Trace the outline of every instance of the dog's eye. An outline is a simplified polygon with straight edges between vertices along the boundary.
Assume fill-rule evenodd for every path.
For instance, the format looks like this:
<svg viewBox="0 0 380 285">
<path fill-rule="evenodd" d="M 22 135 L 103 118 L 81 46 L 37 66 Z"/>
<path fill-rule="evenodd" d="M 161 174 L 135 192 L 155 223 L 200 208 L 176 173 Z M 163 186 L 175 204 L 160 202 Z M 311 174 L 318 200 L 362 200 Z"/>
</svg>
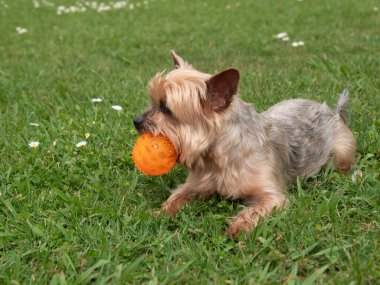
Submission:
<svg viewBox="0 0 380 285">
<path fill-rule="evenodd" d="M 166 114 L 170 114 L 171 112 L 169 108 L 167 107 L 165 103 L 161 101 L 159 106 L 159 110 L 164 113 Z"/>
</svg>

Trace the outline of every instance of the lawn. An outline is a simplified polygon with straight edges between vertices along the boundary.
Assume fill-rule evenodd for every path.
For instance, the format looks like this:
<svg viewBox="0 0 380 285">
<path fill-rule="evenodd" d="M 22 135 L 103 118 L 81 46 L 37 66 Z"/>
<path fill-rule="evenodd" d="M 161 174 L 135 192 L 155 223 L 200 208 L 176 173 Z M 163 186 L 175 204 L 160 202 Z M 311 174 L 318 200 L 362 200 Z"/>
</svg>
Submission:
<svg viewBox="0 0 380 285">
<path fill-rule="evenodd" d="M 316 284 L 374 284 L 380 282 L 380 79 L 380 2 L 373 0 L 356 1 L 302 0 L 267 1 L 235 0 L 185 1 L 165 0 L 107 1 L 43 0 L 0 0 L 0 284 Z M 241 210 L 243 204 L 218 197 L 206 202 L 198 201 L 185 208 L 173 219 L 152 214 L 168 196 L 171 190 L 184 181 L 187 171 L 179 166 L 161 177 L 150 177 L 140 174 L 133 165 L 130 153 L 137 135 L 131 120 L 148 106 L 146 84 L 155 73 L 172 68 L 170 48 L 201 70 L 212 74 L 230 66 L 241 71 L 240 96 L 261 111 L 284 99 L 303 97 L 335 106 L 340 92 L 345 88 L 350 89 L 349 125 L 356 137 L 358 146 L 357 163 L 347 177 L 326 169 L 308 180 L 300 178 L 288 192 L 290 203 L 287 209 L 263 221 L 251 236 L 234 241 L 223 235 L 230 219 Z M 288 32 L 288 42 L 274 37 L 281 32 Z M 304 45 L 294 47 L 291 43 L 303 41 Z M 102 102 L 91 102 L 99 97 Z"/>
</svg>

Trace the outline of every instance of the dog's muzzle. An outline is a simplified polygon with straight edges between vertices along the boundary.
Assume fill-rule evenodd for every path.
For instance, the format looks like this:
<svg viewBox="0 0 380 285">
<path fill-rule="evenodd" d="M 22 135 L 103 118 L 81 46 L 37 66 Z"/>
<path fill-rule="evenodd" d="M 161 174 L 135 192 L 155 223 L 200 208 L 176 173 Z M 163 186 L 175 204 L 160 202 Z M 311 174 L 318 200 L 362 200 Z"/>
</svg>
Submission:
<svg viewBox="0 0 380 285">
<path fill-rule="evenodd" d="M 133 119 L 133 123 L 138 132 L 142 133 L 142 132 L 147 130 L 145 130 L 146 126 L 145 125 L 147 117 L 149 113 L 149 111 L 147 111 L 145 112 L 139 116 L 138 116 Z"/>
<path fill-rule="evenodd" d="M 142 115 L 139 116 L 133 119 L 133 123 L 135 127 L 138 131 L 140 131 L 143 125 L 144 120 L 144 116 Z"/>
</svg>

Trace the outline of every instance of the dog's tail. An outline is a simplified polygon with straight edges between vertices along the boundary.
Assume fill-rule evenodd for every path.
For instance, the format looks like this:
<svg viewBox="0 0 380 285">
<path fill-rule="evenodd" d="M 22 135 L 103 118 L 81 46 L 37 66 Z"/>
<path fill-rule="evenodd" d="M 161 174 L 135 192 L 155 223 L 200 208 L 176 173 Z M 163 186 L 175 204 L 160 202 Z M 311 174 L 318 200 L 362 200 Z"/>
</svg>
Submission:
<svg viewBox="0 0 380 285">
<path fill-rule="evenodd" d="M 340 97 L 337 104 L 336 111 L 340 116 L 344 123 L 347 124 L 347 114 L 346 109 L 348 102 L 349 97 L 349 93 L 348 89 L 344 89 L 344 90 L 340 96 Z"/>
</svg>

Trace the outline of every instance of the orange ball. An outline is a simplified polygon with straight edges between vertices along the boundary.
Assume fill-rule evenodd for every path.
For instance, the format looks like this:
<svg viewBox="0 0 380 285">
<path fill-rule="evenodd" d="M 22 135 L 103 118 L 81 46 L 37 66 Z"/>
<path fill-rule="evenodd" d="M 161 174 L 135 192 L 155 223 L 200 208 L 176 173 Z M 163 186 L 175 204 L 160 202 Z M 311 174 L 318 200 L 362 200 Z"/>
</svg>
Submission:
<svg viewBox="0 0 380 285">
<path fill-rule="evenodd" d="M 154 136 L 151 132 L 146 132 L 141 135 L 137 140 L 134 146 L 132 153 L 132 157 L 136 166 L 142 173 L 147 175 L 156 176 L 164 174 L 170 171 L 174 166 L 178 158 L 175 148 L 171 141 L 165 136 L 161 134 Z"/>
</svg>

